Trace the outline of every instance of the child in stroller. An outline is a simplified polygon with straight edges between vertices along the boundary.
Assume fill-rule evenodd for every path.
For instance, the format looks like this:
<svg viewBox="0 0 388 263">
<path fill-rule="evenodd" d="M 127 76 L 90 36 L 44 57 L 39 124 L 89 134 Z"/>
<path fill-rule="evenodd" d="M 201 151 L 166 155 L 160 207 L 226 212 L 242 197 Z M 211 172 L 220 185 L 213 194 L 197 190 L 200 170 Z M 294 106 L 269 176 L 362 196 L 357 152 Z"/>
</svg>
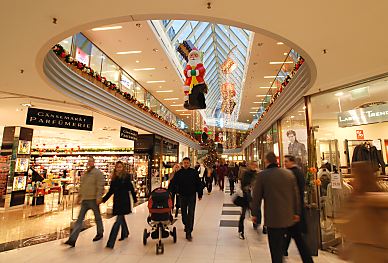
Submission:
<svg viewBox="0 0 388 263">
<path fill-rule="evenodd" d="M 151 232 L 144 228 L 143 239 L 143 244 L 146 245 L 147 244 L 147 240 L 150 235 L 152 239 L 158 239 L 156 246 L 156 254 L 164 254 L 164 245 L 162 242 L 162 238 L 167 238 L 172 235 L 175 244 L 177 240 L 177 236 L 176 227 L 173 227 L 171 232 L 168 226 L 171 226 L 173 222 L 173 218 L 171 212 L 173 204 L 171 196 L 168 190 L 164 188 L 160 187 L 155 189 L 151 192 L 150 197 L 148 201 L 148 207 L 150 215 L 148 216 L 147 221 L 151 228 Z"/>
</svg>

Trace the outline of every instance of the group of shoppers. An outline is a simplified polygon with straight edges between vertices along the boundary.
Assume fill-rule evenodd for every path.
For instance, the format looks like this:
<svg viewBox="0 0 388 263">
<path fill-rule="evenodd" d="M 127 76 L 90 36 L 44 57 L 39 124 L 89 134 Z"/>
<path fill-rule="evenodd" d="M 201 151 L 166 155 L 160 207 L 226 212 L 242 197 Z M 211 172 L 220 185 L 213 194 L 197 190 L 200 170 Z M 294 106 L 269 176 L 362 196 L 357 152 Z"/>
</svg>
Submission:
<svg viewBox="0 0 388 263">
<path fill-rule="evenodd" d="M 89 157 L 87 164 L 87 169 L 81 177 L 81 181 L 78 198 L 77 202 L 81 204 L 79 215 L 68 240 L 64 244 L 74 247 L 83 226 L 83 221 L 88 210 L 92 210 L 94 213 L 95 219 L 97 226 L 97 234 L 93 239 L 93 241 L 98 241 L 102 239 L 104 230 L 99 206 L 102 202 L 106 202 L 114 194 L 113 203 L 113 214 L 117 216 L 115 222 L 112 227 L 106 247 L 109 248 L 113 248 L 119 231 L 121 226 L 121 237 L 119 242 L 129 237 L 129 230 L 125 220 L 125 215 L 131 213 L 132 207 L 131 209 L 130 193 L 132 196 L 134 204 L 137 200 L 136 194 L 130 176 L 126 171 L 124 165 L 121 161 L 117 161 L 112 177 L 109 192 L 104 195 L 105 178 L 102 172 L 95 167 L 95 161 L 93 157 Z"/>
</svg>

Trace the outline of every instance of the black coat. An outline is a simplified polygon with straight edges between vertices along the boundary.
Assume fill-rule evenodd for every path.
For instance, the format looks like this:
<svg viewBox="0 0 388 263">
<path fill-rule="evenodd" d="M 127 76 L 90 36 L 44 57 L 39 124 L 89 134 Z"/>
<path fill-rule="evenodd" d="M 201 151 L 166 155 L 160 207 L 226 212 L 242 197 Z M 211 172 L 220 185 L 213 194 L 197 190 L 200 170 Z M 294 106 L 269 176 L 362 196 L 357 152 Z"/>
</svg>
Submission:
<svg viewBox="0 0 388 263">
<path fill-rule="evenodd" d="M 136 204 L 137 200 L 136 194 L 129 175 L 126 175 L 122 178 L 117 178 L 111 181 L 110 189 L 107 194 L 103 197 L 102 201 L 105 202 L 114 194 L 113 201 L 113 215 L 124 215 L 128 214 L 132 212 L 130 199 L 129 192 L 131 192 L 133 200 Z"/>
<path fill-rule="evenodd" d="M 294 175 L 297 181 L 298 188 L 299 192 L 299 199 L 301 206 L 301 212 L 299 226 L 302 233 L 306 233 L 307 231 L 306 218 L 306 212 L 304 206 L 304 199 L 305 183 L 305 179 L 304 175 L 301 170 L 297 167 L 295 166 L 290 169 Z"/>
<path fill-rule="evenodd" d="M 185 169 L 183 168 L 176 172 L 174 176 L 173 180 L 170 181 L 170 184 L 169 189 L 173 191 L 171 192 L 177 193 L 182 196 L 191 196 L 196 194 L 197 192 L 199 198 L 202 198 L 203 192 L 203 186 L 200 180 L 198 172 L 192 168 Z"/>
</svg>

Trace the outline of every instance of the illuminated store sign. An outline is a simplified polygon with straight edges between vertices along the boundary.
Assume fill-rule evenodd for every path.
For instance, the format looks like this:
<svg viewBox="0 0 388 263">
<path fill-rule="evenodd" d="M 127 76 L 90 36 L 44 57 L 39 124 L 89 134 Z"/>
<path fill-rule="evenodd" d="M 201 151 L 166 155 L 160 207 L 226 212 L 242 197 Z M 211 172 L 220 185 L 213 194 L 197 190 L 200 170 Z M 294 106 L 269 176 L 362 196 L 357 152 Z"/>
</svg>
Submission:
<svg viewBox="0 0 388 263">
<path fill-rule="evenodd" d="M 80 115 L 62 112 L 53 111 L 34 108 L 28 108 L 26 124 L 31 125 L 43 126 L 61 128 L 71 129 L 92 131 L 93 127 L 93 117 L 91 116 Z"/>
<path fill-rule="evenodd" d="M 381 104 L 379 105 L 374 105 L 369 107 L 361 108 L 344 112 L 338 113 L 338 121 L 339 127 L 347 127 L 368 124 L 384 122 L 388 121 L 388 104 Z"/>
</svg>

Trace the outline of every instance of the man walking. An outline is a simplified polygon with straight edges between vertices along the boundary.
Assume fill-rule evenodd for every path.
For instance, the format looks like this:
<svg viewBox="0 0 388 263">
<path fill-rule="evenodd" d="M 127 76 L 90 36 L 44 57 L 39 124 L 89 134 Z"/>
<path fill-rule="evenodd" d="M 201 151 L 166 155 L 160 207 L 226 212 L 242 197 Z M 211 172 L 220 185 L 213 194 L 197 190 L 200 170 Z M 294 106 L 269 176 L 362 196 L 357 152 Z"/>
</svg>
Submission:
<svg viewBox="0 0 388 263">
<path fill-rule="evenodd" d="M 105 179 L 103 173 L 94 166 L 95 161 L 93 157 L 89 157 L 87 164 L 87 169 L 81 177 L 80 189 L 79 190 L 78 202 L 81 202 L 81 207 L 78 218 L 75 224 L 72 232 L 69 239 L 64 243 L 72 247 L 74 247 L 77 239 L 82 229 L 83 221 L 88 210 L 91 209 L 94 213 L 97 226 L 97 234 L 92 241 L 97 241 L 103 238 L 103 227 L 102 220 L 99 208 L 99 205 L 102 201 L 102 196 L 104 192 Z"/>
<path fill-rule="evenodd" d="M 183 165 L 182 169 L 175 173 L 174 180 L 170 182 L 173 184 L 171 188 L 176 190 L 180 197 L 181 205 L 182 221 L 185 227 L 186 238 L 189 242 L 193 239 L 191 234 L 193 230 L 195 212 L 196 200 L 196 194 L 198 194 L 198 200 L 201 200 L 203 195 L 203 188 L 197 171 L 190 167 L 190 158 L 186 157 L 183 160 Z"/>
<path fill-rule="evenodd" d="M 284 243 L 284 256 L 288 256 L 288 248 L 292 237 L 294 239 L 303 262 L 304 263 L 312 263 L 313 261 L 305 241 L 302 234 L 307 232 L 307 228 L 305 218 L 304 199 L 304 195 L 305 179 L 303 174 L 299 167 L 297 166 L 295 157 L 291 155 L 285 155 L 285 167 L 291 171 L 295 177 L 298 185 L 300 206 L 301 208 L 300 221 L 287 229 L 287 232 L 285 236 Z"/>
<path fill-rule="evenodd" d="M 252 201 L 251 205 L 252 219 L 253 222 L 257 222 L 258 210 L 261 206 L 261 202 L 264 198 L 264 223 L 267 227 L 270 252 L 273 263 L 283 263 L 284 246 L 283 248 L 284 235 L 287 233 L 287 229 L 300 220 L 300 207 L 299 194 L 295 177 L 293 175 L 289 170 L 283 169 L 278 167 L 276 155 L 272 152 L 269 152 L 265 158 L 266 169 L 259 173 L 254 184 Z"/>
</svg>

